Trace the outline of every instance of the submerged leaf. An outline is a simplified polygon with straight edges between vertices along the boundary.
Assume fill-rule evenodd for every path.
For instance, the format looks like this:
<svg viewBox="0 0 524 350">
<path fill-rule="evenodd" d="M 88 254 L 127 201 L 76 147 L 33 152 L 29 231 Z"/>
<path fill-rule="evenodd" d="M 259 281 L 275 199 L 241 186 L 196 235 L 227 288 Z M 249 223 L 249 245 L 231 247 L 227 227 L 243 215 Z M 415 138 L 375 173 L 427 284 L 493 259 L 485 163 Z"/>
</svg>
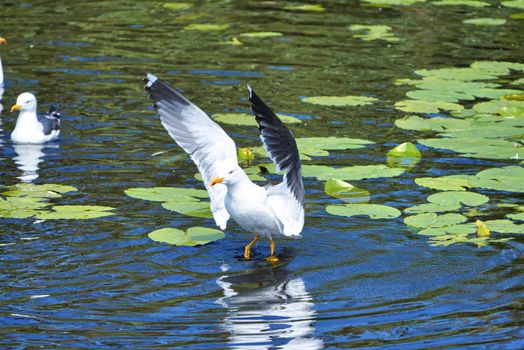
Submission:
<svg viewBox="0 0 524 350">
<path fill-rule="evenodd" d="M 395 218 L 401 215 L 400 211 L 396 208 L 384 205 L 372 204 L 347 204 L 345 205 L 330 205 L 326 207 L 326 211 L 333 215 L 350 217 L 353 216 L 364 215 L 369 216 L 370 219 L 390 219 Z"/>
<path fill-rule="evenodd" d="M 174 228 L 163 228 L 149 233 L 148 237 L 154 241 L 181 246 L 193 246 L 206 244 L 223 238 L 225 237 L 224 233 L 220 230 L 202 227 L 192 227 L 185 231 Z"/>
<path fill-rule="evenodd" d="M 344 181 L 335 178 L 331 178 L 326 181 L 325 186 L 325 193 L 333 197 L 341 199 L 347 202 L 365 202 L 369 201 L 370 197 L 370 193 L 367 191 L 356 187 Z"/>
</svg>

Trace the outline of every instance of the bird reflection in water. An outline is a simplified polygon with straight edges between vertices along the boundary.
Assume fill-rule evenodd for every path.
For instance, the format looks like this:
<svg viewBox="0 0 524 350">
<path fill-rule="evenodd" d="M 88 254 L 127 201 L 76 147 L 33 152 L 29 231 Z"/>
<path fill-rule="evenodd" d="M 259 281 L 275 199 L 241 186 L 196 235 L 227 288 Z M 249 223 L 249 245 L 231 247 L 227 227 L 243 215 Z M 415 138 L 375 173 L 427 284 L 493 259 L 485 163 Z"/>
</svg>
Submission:
<svg viewBox="0 0 524 350">
<path fill-rule="evenodd" d="M 228 309 L 228 315 L 224 321 L 224 329 L 230 333 L 230 346 L 234 349 L 291 349 L 310 350 L 323 348 L 322 340 L 314 337 L 314 324 L 316 313 L 312 299 L 308 293 L 302 278 L 289 276 L 289 272 L 282 266 L 274 267 L 264 263 L 264 266 L 255 266 L 253 270 L 245 274 L 220 277 L 216 282 L 223 290 L 224 296 L 216 301 Z M 224 264 L 221 269 L 225 272 L 230 268 Z"/>
<path fill-rule="evenodd" d="M 23 173 L 16 177 L 25 183 L 30 183 L 38 178 L 39 163 L 41 163 L 45 154 L 43 151 L 44 148 L 58 148 L 59 144 L 13 144 L 16 155 L 13 159 L 17 166 L 17 168 Z"/>
</svg>

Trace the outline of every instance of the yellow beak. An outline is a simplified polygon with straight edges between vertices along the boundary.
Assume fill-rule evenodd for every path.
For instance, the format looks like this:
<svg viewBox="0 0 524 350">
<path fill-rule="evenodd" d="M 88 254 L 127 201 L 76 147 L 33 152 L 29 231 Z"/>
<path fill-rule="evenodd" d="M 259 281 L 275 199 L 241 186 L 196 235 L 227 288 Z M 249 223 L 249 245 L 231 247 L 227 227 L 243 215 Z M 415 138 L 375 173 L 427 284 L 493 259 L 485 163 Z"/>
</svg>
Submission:
<svg viewBox="0 0 524 350">
<path fill-rule="evenodd" d="M 13 105 L 11 108 L 11 112 L 17 111 L 21 109 L 23 107 L 17 104 Z"/>
<path fill-rule="evenodd" d="M 219 183 L 221 183 L 225 180 L 223 179 L 225 178 L 218 177 L 214 178 L 211 182 L 210 185 L 213 186 Z"/>
<path fill-rule="evenodd" d="M 7 40 L 5 38 L 1 37 L 0 38 L 0 45 L 4 45 L 7 44 Z"/>
</svg>

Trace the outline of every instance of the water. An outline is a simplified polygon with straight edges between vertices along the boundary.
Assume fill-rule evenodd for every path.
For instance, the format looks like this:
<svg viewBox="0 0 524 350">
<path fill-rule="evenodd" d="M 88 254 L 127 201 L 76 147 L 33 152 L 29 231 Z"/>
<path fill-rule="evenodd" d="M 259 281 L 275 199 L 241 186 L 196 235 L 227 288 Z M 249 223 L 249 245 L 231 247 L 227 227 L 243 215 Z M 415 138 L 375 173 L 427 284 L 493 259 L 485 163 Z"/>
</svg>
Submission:
<svg viewBox="0 0 524 350">
<path fill-rule="evenodd" d="M 466 243 L 437 249 L 405 226 L 400 219 L 376 222 L 362 217 L 347 219 L 325 214 L 325 205 L 338 202 L 323 194 L 323 182 L 306 178 L 307 216 L 302 239 L 276 241 L 282 261 L 274 267 L 259 259 L 267 255 L 268 243 L 257 244 L 254 261 L 244 262 L 238 258 L 251 236 L 230 222 L 226 239 L 201 247 L 177 247 L 151 242 L 146 233 L 164 227 L 214 226 L 211 220 L 179 216 L 155 203 L 128 198 L 122 191 L 131 187 L 174 186 L 201 186 L 193 177 L 196 168 L 175 145 L 159 123 L 141 86 L 144 72 L 152 72 L 171 82 L 208 113 L 248 111 L 245 84 L 249 83 L 277 112 L 294 114 L 308 123 L 291 127 L 296 136 L 343 136 L 369 139 L 377 143 L 364 149 L 341 152 L 313 161 L 317 164 L 350 165 L 384 163 L 385 152 L 400 142 L 415 140 L 420 134 L 395 128 L 392 121 L 403 115 L 392 106 L 404 97 L 407 87 L 392 84 L 396 78 L 413 77 L 414 69 L 465 66 L 478 59 L 522 61 L 523 20 L 511 20 L 502 27 L 468 27 L 461 23 L 465 17 L 507 17 L 518 10 L 494 7 L 482 9 L 424 4 L 407 7 L 380 8 L 364 6 L 356 2 L 324 2 L 326 12 L 302 12 L 283 10 L 284 2 L 206 1 L 181 12 L 165 10 L 160 2 L 101 1 L 66 4 L 60 1 L 3 2 L 0 13 L 2 33 L 10 43 L 0 49 L 6 75 L 0 147 L 1 183 L 7 185 L 24 182 L 70 184 L 81 191 L 65 196 L 60 204 L 96 204 L 116 207 L 117 216 L 84 221 L 16 219 L 1 219 L 0 258 L 0 346 L 7 348 L 184 348 L 291 349 L 348 348 L 413 349 L 428 348 L 515 349 L 523 347 L 522 312 L 522 238 L 481 248 Z M 470 173 L 508 163 L 459 158 L 451 153 L 423 148 L 424 162 L 401 177 L 356 182 L 371 192 L 373 201 L 404 208 L 432 193 L 412 184 L 415 177 L 442 175 L 458 171 Z M 18 94 L 26 90 L 36 92 L 41 112 L 56 103 L 64 116 L 61 142 L 56 145 L 25 147 L 11 145 L 9 138 L 16 116 L 7 110 Z M 380 100 L 369 107 L 332 108 L 300 103 L 300 96 L 347 94 L 375 96 Z M 352 37 L 346 27 L 353 23 L 390 25 L 401 42 L 363 41 Z M 258 146 L 256 128 L 224 126 L 240 146 Z M 242 47 L 225 43 L 241 32 L 269 31 L 284 32 L 283 38 L 243 39 Z M 230 23 L 225 31 L 209 32 L 182 30 L 189 23 Z M 151 154 L 172 150 L 156 157 Z"/>
</svg>

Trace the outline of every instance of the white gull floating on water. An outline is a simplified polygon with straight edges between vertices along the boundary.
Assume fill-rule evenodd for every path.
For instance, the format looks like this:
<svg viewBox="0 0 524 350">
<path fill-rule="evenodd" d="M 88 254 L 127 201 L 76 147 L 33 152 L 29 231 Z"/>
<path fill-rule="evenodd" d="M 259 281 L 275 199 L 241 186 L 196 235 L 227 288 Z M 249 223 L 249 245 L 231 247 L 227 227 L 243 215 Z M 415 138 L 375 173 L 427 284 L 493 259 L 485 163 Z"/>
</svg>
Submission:
<svg viewBox="0 0 524 350">
<path fill-rule="evenodd" d="M 11 112 L 20 111 L 15 128 L 10 136 L 13 142 L 18 143 L 41 144 L 58 139 L 60 132 L 60 115 L 53 106 L 45 115 L 37 116 L 37 101 L 35 96 L 27 91 L 18 96 L 16 104 L 11 107 Z"/>
<path fill-rule="evenodd" d="M 219 125 L 209 118 L 204 112 L 169 85 L 151 74 L 147 74 L 145 88 L 153 102 L 162 124 L 176 143 L 190 155 L 203 177 L 205 186 L 210 196 L 211 211 L 216 223 L 221 229 L 225 229 L 227 222 L 230 217 L 245 230 L 254 234 L 254 239 L 245 247 L 244 254 L 245 259 L 250 259 L 250 249 L 260 236 L 268 238 L 270 242 L 271 254 L 266 260 L 275 263 L 278 259 L 274 254 L 274 236 L 299 236 L 304 224 L 304 189 L 302 180 L 300 159 L 296 143 L 290 131 L 248 85 L 251 109 L 259 126 L 261 139 L 272 160 L 277 166 L 277 170 L 284 172 L 283 182 L 277 185 L 261 187 L 252 182 L 238 164 L 236 147 L 234 142 Z"/>
<path fill-rule="evenodd" d="M 3 68 L 1 58 L 0 56 L 0 90 L 1 88 L 3 93 L 3 91 L 4 79 Z M 7 44 L 6 38 L 0 37 L 0 45 L 4 45 Z"/>
</svg>

